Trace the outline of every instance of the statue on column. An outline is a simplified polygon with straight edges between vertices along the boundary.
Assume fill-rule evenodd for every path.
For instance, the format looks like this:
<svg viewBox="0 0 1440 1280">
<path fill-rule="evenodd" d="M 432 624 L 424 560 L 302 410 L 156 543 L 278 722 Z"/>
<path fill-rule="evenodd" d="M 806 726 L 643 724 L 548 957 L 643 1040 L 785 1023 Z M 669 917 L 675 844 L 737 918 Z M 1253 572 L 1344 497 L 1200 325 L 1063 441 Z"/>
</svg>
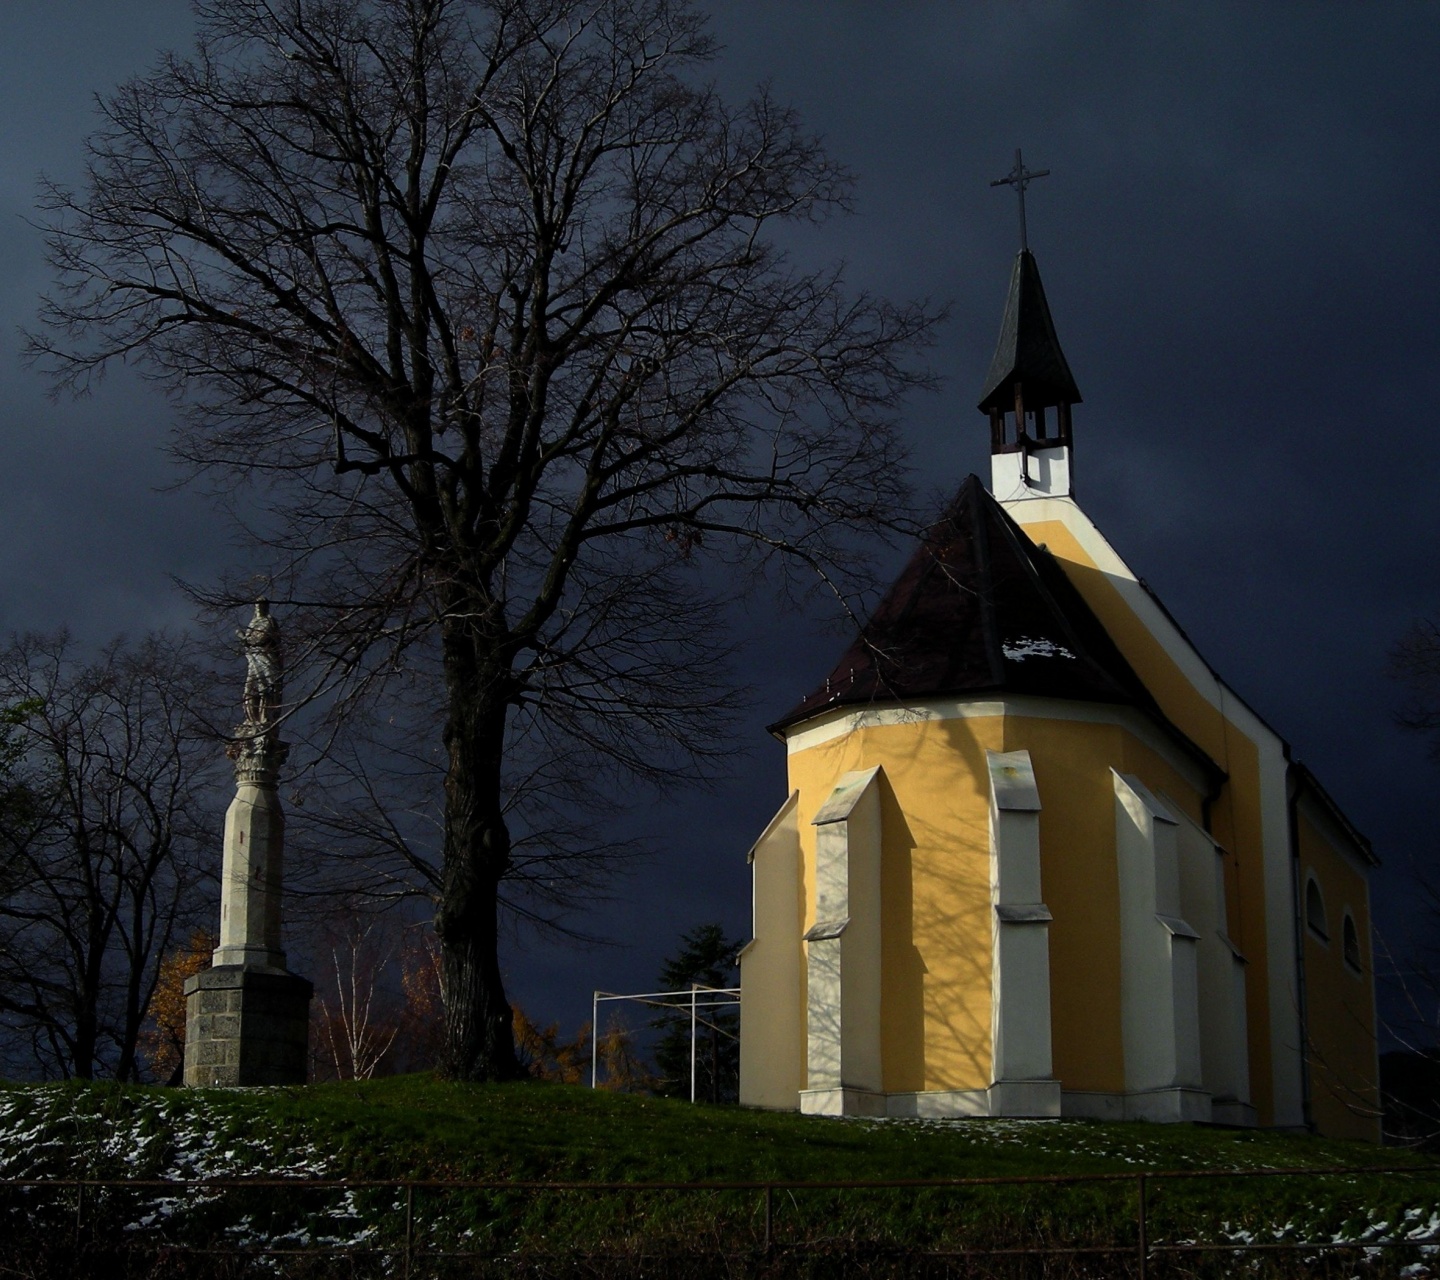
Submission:
<svg viewBox="0 0 1440 1280">
<path fill-rule="evenodd" d="M 264 596 L 255 601 L 253 619 L 236 633 L 244 648 L 247 670 L 242 697 L 246 723 L 263 729 L 272 725 L 283 694 L 283 661 L 278 624 L 269 612 L 269 602 Z"/>
<path fill-rule="evenodd" d="M 290 748 L 279 737 L 284 672 L 280 633 L 265 598 L 256 600 L 253 617 L 237 634 L 247 666 L 241 700 L 245 720 L 233 730 L 226 752 L 235 765 L 236 793 L 226 812 L 221 860 L 220 929 L 212 966 L 186 980 L 187 1028 L 184 1074 L 185 1084 L 209 1086 L 284 1085 L 304 1083 L 308 1064 L 308 1009 L 313 987 L 306 979 L 289 972 L 282 944 L 282 912 L 285 824 L 277 780 Z"/>
<path fill-rule="evenodd" d="M 237 632 L 246 662 L 246 673 L 242 696 L 244 722 L 236 728 L 226 754 L 235 762 L 238 781 L 274 782 L 276 773 L 288 754 L 288 745 L 279 741 L 278 718 L 284 687 L 284 664 L 279 627 L 270 612 L 268 599 L 261 597 L 255 601 L 254 614 L 248 624 Z"/>
</svg>

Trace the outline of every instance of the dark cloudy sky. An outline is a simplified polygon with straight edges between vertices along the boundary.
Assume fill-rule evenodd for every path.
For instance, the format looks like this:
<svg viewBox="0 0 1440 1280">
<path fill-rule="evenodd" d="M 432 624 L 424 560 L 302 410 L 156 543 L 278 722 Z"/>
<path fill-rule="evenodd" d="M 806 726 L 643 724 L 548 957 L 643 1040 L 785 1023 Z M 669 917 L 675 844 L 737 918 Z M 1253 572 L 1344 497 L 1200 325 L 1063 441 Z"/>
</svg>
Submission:
<svg viewBox="0 0 1440 1280">
<path fill-rule="evenodd" d="M 1409 927 L 1407 866 L 1437 864 L 1440 777 L 1419 743 L 1393 726 L 1397 692 L 1383 675 L 1386 650 L 1414 616 L 1440 617 L 1440 361 L 1440 177 L 1440 7 L 1411 4 L 882 3 L 877 0 L 730 0 L 713 8 L 725 51 L 714 72 L 732 96 L 768 79 L 860 177 L 858 213 L 803 244 L 804 253 L 846 258 L 855 287 L 949 302 L 954 310 L 930 356 L 943 387 L 907 412 L 920 502 L 988 467 L 986 424 L 973 408 L 993 343 L 1016 239 L 1014 196 L 988 188 L 1022 145 L 1029 166 L 1054 171 L 1030 189 L 1030 232 L 1062 341 L 1085 399 L 1075 418 L 1079 498 L 1122 555 L 1155 588 L 1221 674 L 1290 740 L 1375 844 L 1386 865 L 1375 882 L 1382 927 L 1397 938 Z M 224 528 L 193 493 L 160 492 L 173 478 L 160 451 L 171 411 L 121 369 L 88 401 L 49 403 L 41 378 L 21 367 L 16 327 L 29 321 L 47 277 L 32 216 L 37 172 L 75 176 L 95 94 L 148 67 L 161 47 L 185 47 L 191 22 L 185 0 L 8 0 L 0 63 L 0 305 L 3 310 L 0 631 L 68 625 L 89 641 L 188 619 L 170 576 L 204 580 L 234 559 Z M 740 935 L 749 927 L 745 849 L 784 795 L 783 757 L 761 727 L 824 675 L 842 640 L 815 618 L 769 617 L 754 625 L 757 699 L 729 778 L 709 793 L 680 792 L 667 810 L 661 856 L 588 919 L 619 945 L 587 952 L 532 945 L 508 957 L 512 989 L 534 1014 L 574 1021 L 587 1012 L 590 988 L 643 988 L 680 928 L 716 918 Z"/>
</svg>

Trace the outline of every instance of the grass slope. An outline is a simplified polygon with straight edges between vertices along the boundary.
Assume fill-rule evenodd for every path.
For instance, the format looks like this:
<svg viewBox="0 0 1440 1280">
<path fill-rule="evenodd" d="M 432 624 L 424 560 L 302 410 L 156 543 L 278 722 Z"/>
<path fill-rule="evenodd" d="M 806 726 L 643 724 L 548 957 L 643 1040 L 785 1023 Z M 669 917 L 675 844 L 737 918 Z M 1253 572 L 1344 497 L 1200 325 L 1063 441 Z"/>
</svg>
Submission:
<svg viewBox="0 0 1440 1280">
<path fill-rule="evenodd" d="M 1394 1150 L 1263 1132 L 1077 1121 L 843 1121 L 701 1106 L 538 1083 L 469 1087 L 414 1077 L 289 1089 L 188 1091 L 98 1085 L 0 1086 L 0 1178 L 159 1178 L 254 1177 L 674 1182 L 882 1180 L 903 1178 L 996 1177 L 1209 1169 L 1344 1168 L 1338 1177 L 1156 1181 L 1151 1190 L 1151 1238 L 1159 1240 L 1412 1239 L 1405 1251 L 1370 1255 L 1368 1274 L 1426 1275 L 1432 1237 L 1440 1236 L 1440 1179 L 1419 1159 Z M 776 1197 L 775 1238 L 783 1248 L 831 1253 L 858 1248 L 951 1249 L 1032 1242 L 1126 1244 L 1134 1239 L 1135 1183 L 887 1191 L 788 1190 Z M 425 1190 L 415 1208 L 416 1240 L 422 1250 L 468 1249 L 515 1259 L 575 1251 L 750 1250 L 763 1240 L 763 1199 L 752 1192 L 530 1192 Z M 224 1241 L 237 1248 L 351 1246 L 394 1249 L 403 1235 L 402 1198 L 392 1189 L 321 1191 L 90 1192 L 86 1240 L 186 1243 Z M 73 1219 L 74 1203 L 53 1191 L 12 1192 L 4 1210 L 10 1222 L 43 1231 Z M 1365 1171 L 1393 1163 L 1413 1166 L 1416 1175 L 1393 1178 Z"/>
<path fill-rule="evenodd" d="M 357 1084 L 321 1084 L 300 1089 L 174 1090 L 106 1085 L 10 1086 L 0 1091 L 0 1170 L 10 1176 L 38 1169 L 29 1134 L 48 1130 L 62 1164 L 49 1167 L 73 1177 L 78 1163 L 96 1177 L 150 1174 L 164 1167 L 166 1126 L 184 1128 L 189 1117 L 214 1135 L 209 1160 L 226 1172 L 264 1173 L 289 1167 L 280 1153 L 310 1152 L 305 1168 L 320 1158 L 328 1175 L 376 1178 L 493 1178 L 623 1181 L 872 1179 L 997 1176 L 1210 1168 L 1369 1166 L 1422 1161 L 1391 1149 L 1259 1131 L 1077 1121 L 848 1121 L 682 1103 L 537 1082 L 486 1086 L 452 1084 L 417 1075 Z M 115 1136 L 137 1125 L 133 1151 Z"/>
</svg>

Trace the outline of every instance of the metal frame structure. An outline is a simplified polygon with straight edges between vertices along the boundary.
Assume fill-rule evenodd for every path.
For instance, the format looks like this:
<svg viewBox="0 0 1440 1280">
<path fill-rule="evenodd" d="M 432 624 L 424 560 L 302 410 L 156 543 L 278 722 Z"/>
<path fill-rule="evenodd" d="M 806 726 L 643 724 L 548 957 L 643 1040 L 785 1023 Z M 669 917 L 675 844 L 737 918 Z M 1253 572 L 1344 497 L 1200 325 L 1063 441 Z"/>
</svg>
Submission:
<svg viewBox="0 0 1440 1280">
<path fill-rule="evenodd" d="M 739 1008 L 741 988 L 714 988 L 693 982 L 688 990 L 627 994 L 608 993 L 600 990 L 593 991 L 591 1033 L 592 1055 L 591 1088 L 598 1088 L 599 1004 L 603 1002 L 626 1001 L 674 1010 L 689 1008 L 690 1017 L 690 1102 L 696 1102 L 697 1056 L 697 1040 L 699 1027 L 703 1025 L 731 1039 L 739 1038 L 717 1023 L 699 1017 L 698 1011 L 703 1008 Z M 702 994 L 713 998 L 699 999 Z"/>
</svg>

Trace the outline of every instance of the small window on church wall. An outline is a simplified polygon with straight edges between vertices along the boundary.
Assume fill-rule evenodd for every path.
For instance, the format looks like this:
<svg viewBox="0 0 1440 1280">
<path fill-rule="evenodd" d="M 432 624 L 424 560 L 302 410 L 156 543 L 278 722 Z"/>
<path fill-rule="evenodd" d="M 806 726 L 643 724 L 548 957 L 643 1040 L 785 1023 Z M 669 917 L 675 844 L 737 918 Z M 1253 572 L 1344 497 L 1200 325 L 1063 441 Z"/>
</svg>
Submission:
<svg viewBox="0 0 1440 1280">
<path fill-rule="evenodd" d="M 1347 965 L 1358 972 L 1362 969 L 1360 947 L 1357 929 L 1352 915 L 1347 910 L 1343 918 L 1342 941 L 1343 956 Z"/>
<path fill-rule="evenodd" d="M 1322 895 L 1317 881 L 1312 876 L 1307 882 L 1305 901 L 1306 921 L 1309 928 L 1318 938 L 1329 941 Z"/>
</svg>

